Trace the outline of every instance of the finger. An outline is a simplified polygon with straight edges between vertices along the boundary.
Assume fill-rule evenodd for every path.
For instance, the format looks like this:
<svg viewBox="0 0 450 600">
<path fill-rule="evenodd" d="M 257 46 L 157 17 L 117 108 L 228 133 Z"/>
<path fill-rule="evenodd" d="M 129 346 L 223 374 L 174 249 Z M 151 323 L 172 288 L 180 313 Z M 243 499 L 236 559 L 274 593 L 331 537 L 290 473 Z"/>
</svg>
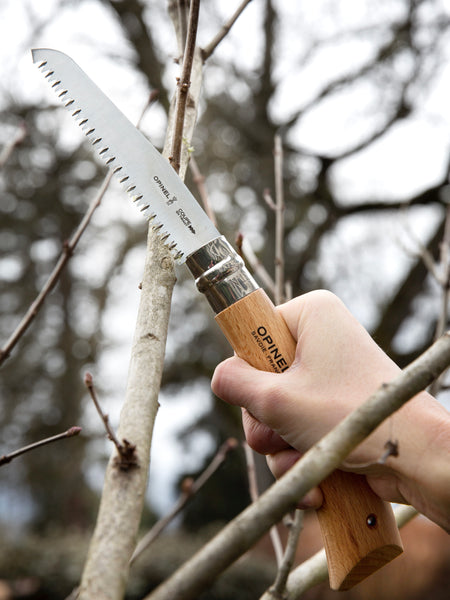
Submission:
<svg viewBox="0 0 450 600">
<path fill-rule="evenodd" d="M 292 448 L 290 449 L 281 451 L 275 454 L 269 455 L 267 458 L 268 465 L 274 476 L 278 479 L 284 475 L 301 457 L 301 454 Z M 314 487 L 298 502 L 297 508 L 302 509 L 319 509 L 323 503 L 323 495 L 319 487 Z"/>
<path fill-rule="evenodd" d="M 322 492 L 319 487 L 315 487 L 310 490 L 298 503 L 297 508 L 304 510 L 311 509 L 315 509 L 315 510 L 319 509 L 322 505 L 324 500 Z"/>
<path fill-rule="evenodd" d="M 270 469 L 275 478 L 278 479 L 284 475 L 299 459 L 301 455 L 298 451 L 292 448 L 287 448 L 275 453 L 273 453 L 267 456 L 267 462 Z"/>
<path fill-rule="evenodd" d="M 290 447 L 282 438 L 266 425 L 260 422 L 251 414 L 245 409 L 242 410 L 242 418 L 244 430 L 247 442 L 252 449 L 261 454 L 274 454 Z"/>
</svg>

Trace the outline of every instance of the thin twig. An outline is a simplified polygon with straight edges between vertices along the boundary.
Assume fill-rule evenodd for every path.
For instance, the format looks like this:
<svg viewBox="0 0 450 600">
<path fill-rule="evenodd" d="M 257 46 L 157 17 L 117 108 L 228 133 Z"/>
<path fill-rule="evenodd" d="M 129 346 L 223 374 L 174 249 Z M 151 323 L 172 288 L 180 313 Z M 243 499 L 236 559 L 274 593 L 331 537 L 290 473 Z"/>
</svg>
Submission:
<svg viewBox="0 0 450 600">
<path fill-rule="evenodd" d="M 212 54 L 220 43 L 226 36 L 229 32 L 231 28 L 239 17 L 242 12 L 251 1 L 252 0 L 243 0 L 243 1 L 236 10 L 234 14 L 230 18 L 222 27 L 219 31 L 211 41 L 206 47 L 202 49 L 202 58 L 205 62 Z"/>
<path fill-rule="evenodd" d="M 275 216 L 275 304 L 281 304 L 284 300 L 285 287 L 284 280 L 284 218 L 285 210 L 283 180 L 283 152 L 280 134 L 276 134 L 274 140 L 274 165 L 275 187 L 275 203 L 276 207 Z"/>
<path fill-rule="evenodd" d="M 209 465 L 198 478 L 194 481 L 190 478 L 185 479 L 182 486 L 182 492 L 178 500 L 169 512 L 154 525 L 138 544 L 130 560 L 130 565 L 134 563 L 135 561 L 161 533 L 168 525 L 182 510 L 186 505 L 199 491 L 217 470 L 225 460 L 229 452 L 237 447 L 237 441 L 233 438 L 228 438 L 221 446 Z"/>
<path fill-rule="evenodd" d="M 97 397 L 91 373 L 87 372 L 84 378 L 84 382 L 89 392 L 98 413 L 104 425 L 108 437 L 115 445 L 120 458 L 117 461 L 117 466 L 123 470 L 127 470 L 131 467 L 137 465 L 136 446 L 130 443 L 130 442 L 124 438 L 122 444 L 118 439 L 114 431 L 109 422 L 109 416 L 103 412 Z"/>
<path fill-rule="evenodd" d="M 397 243 L 405 253 L 408 256 L 414 259 L 420 258 L 429 272 L 439 285 L 443 285 L 442 276 L 432 254 L 424 244 L 420 240 L 406 221 L 402 222 L 405 231 L 414 243 L 417 248 L 416 250 L 412 250 L 407 247 L 400 238 L 397 238 Z"/>
<path fill-rule="evenodd" d="M 342 466 L 351 470 L 357 469 L 359 471 L 366 469 L 375 465 L 384 465 L 390 456 L 397 457 L 399 456 L 399 441 L 393 441 L 389 439 L 384 446 L 384 452 L 376 462 L 356 463 L 350 463 L 346 461 L 343 461 Z"/>
<path fill-rule="evenodd" d="M 10 462 L 17 457 L 23 454 L 45 445 L 67 438 L 76 436 L 82 431 L 81 427 L 73 426 L 64 432 L 55 435 L 41 440 L 28 445 L 6 455 L 0 456 L 0 466 L 1 466 Z"/>
<path fill-rule="evenodd" d="M 180 42 L 183 48 L 185 47 L 187 36 L 188 11 L 188 0 L 177 0 L 178 20 L 180 28 Z M 183 56 L 180 56 L 180 60 L 182 60 Z"/>
<path fill-rule="evenodd" d="M 286 300 L 284 248 L 284 217 L 285 209 L 283 183 L 283 152 L 280 134 L 276 134 L 274 138 L 274 168 L 275 190 L 275 202 L 271 195 L 270 190 L 266 188 L 263 193 L 263 198 L 267 205 L 275 213 L 275 268 L 274 301 L 277 306 Z"/>
<path fill-rule="evenodd" d="M 247 469 L 249 484 L 249 491 L 252 502 L 257 502 L 259 495 L 258 485 L 256 475 L 256 468 L 254 456 L 254 452 L 246 442 L 242 445 L 244 446 Z M 281 540 L 276 523 L 270 529 L 269 533 L 275 555 L 277 567 L 280 568 L 283 560 L 283 549 Z"/>
<path fill-rule="evenodd" d="M 285 298 L 287 302 L 293 298 L 293 290 L 292 281 L 288 280 L 285 283 Z"/>
<path fill-rule="evenodd" d="M 208 192 L 205 183 L 205 176 L 201 172 L 195 159 L 191 154 L 189 164 L 192 174 L 194 183 L 196 184 L 205 211 L 209 218 L 216 227 L 217 221 L 214 210 L 212 208 L 210 201 Z"/>
<path fill-rule="evenodd" d="M 18 129 L 13 137 L 10 142 L 5 145 L 3 149 L 0 153 L 0 168 L 2 168 L 8 160 L 12 154 L 14 150 L 23 140 L 26 136 L 27 132 L 26 126 L 24 122 L 19 125 Z"/>
<path fill-rule="evenodd" d="M 191 73 L 193 64 L 197 32 L 199 12 L 200 0 L 192 0 L 190 7 L 188 28 L 181 77 L 177 79 L 177 87 L 178 85 L 176 111 L 174 135 L 173 134 L 171 153 L 169 160 L 176 172 L 179 173 L 181 164 L 181 152 L 183 140 L 183 133 L 186 108 L 189 93 Z"/>
<path fill-rule="evenodd" d="M 239 253 L 250 266 L 256 276 L 261 282 L 266 290 L 267 291 L 274 296 L 275 288 L 275 283 L 270 275 L 256 255 L 250 243 L 246 237 L 239 233 L 236 239 L 236 246 Z"/>
<path fill-rule="evenodd" d="M 302 510 L 297 509 L 294 514 L 294 518 L 290 523 L 288 539 L 284 555 L 278 568 L 276 578 L 274 584 L 269 590 L 269 597 L 276 599 L 282 598 L 285 590 L 288 577 L 295 559 L 295 555 L 300 534 L 303 528 L 303 518 L 304 514 Z"/>
</svg>

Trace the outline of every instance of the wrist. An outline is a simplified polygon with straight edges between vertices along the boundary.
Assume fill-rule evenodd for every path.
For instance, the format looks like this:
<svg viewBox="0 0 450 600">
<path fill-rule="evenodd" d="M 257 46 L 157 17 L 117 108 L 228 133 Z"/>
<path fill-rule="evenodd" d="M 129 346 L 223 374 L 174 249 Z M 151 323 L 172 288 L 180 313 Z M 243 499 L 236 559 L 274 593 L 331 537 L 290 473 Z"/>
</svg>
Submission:
<svg viewBox="0 0 450 600">
<path fill-rule="evenodd" d="M 448 531 L 450 531 L 450 414 L 433 398 L 424 391 L 413 399 L 392 417 L 393 436 L 398 428 L 398 456 L 388 458 L 385 465 L 391 472 L 395 481 L 397 496 L 393 501 L 401 501 L 411 505 Z"/>
</svg>

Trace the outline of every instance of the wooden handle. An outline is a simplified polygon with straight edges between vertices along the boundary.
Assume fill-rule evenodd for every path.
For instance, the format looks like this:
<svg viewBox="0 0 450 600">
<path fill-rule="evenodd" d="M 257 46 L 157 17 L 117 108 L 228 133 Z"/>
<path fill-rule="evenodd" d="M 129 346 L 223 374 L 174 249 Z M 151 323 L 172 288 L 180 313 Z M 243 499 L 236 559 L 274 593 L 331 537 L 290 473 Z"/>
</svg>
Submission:
<svg viewBox="0 0 450 600">
<path fill-rule="evenodd" d="M 337 470 L 320 485 L 324 496 L 323 506 L 317 511 L 327 557 L 330 582 L 330 587 L 335 590 L 349 589 L 404 551 L 390 504 L 383 501 L 371 490 L 364 476 Z M 263 290 L 258 289 L 216 315 L 216 320 L 236 353 L 242 358 L 258 369 L 280 373 L 286 370 L 294 359 L 296 344 L 285 322 Z"/>
</svg>

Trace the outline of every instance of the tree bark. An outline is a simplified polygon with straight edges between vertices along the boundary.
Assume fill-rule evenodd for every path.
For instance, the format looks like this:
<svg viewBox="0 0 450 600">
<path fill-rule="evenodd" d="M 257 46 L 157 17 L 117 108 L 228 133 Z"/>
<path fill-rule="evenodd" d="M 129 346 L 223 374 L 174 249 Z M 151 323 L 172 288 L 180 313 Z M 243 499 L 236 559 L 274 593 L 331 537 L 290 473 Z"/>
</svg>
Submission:
<svg viewBox="0 0 450 600">
<path fill-rule="evenodd" d="M 118 435 L 120 442 L 124 439 L 136 446 L 137 465 L 125 470 L 118 469 L 115 450 L 109 461 L 96 526 L 90 546 L 79 591 L 79 600 L 120 600 L 124 596 L 129 570 L 129 562 L 136 546 L 137 536 L 147 485 L 150 451 L 154 423 L 156 418 L 173 288 L 176 280 L 172 257 L 150 228 L 148 238 L 141 297 L 131 354 L 126 396 L 121 414 Z M 202 81 L 202 63 L 200 51 L 196 48 L 194 52 L 189 97 L 185 111 L 183 137 L 179 175 L 184 180 L 189 158 L 189 146 L 195 126 L 198 102 Z M 167 159 L 172 145 L 175 116 L 175 102 L 172 103 L 163 154 Z M 170 11 L 178 36 L 180 29 L 177 21 L 178 11 Z"/>
</svg>

